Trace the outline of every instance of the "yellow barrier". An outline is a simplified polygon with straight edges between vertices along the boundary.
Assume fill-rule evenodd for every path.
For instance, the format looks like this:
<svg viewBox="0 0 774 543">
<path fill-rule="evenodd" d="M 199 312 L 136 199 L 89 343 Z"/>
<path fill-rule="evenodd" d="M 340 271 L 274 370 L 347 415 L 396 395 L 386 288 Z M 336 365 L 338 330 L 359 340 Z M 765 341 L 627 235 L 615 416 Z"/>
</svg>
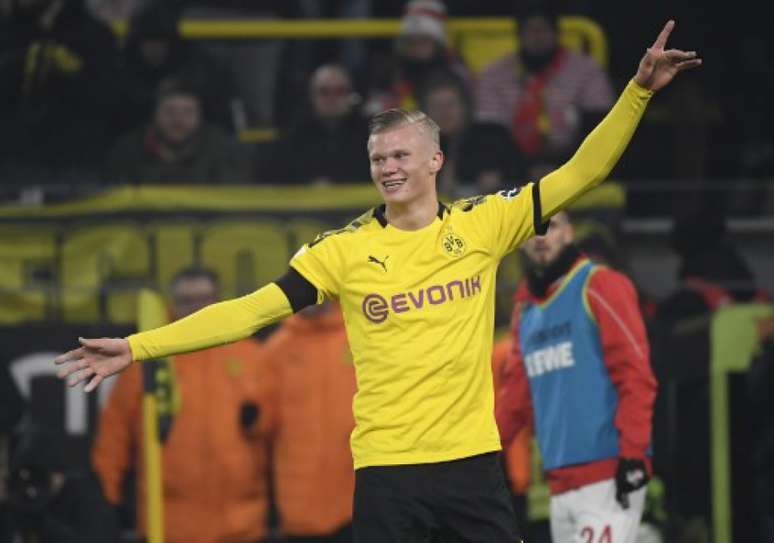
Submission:
<svg viewBox="0 0 774 543">
<path fill-rule="evenodd" d="M 185 19 L 180 22 L 179 29 L 183 36 L 194 39 L 330 39 L 353 38 L 389 38 L 397 35 L 400 24 L 399 19 L 333 19 L 275 20 L 203 20 Z M 516 48 L 516 22 L 510 17 L 492 18 L 450 18 L 448 27 L 453 41 L 473 70 L 478 71 L 494 59 Z M 608 47 L 604 33 L 597 23 L 588 18 L 580 16 L 565 16 L 560 19 L 560 39 L 565 46 L 586 51 L 603 67 L 608 67 Z M 116 32 L 120 37 L 127 33 L 128 26 L 126 22 L 118 22 L 113 25 Z"/>
<path fill-rule="evenodd" d="M 318 233 L 344 224 L 381 201 L 373 186 L 281 188 L 275 187 L 124 187 L 75 202 L 37 207 L 0 207 L 0 322 L 11 323 L 59 318 L 68 322 L 92 322 L 133 323 L 136 315 L 136 293 L 141 287 L 163 288 L 179 269 L 197 263 L 211 268 L 220 275 L 224 297 L 241 295 L 283 274 L 293 253 Z M 626 200 L 622 187 L 609 182 L 584 195 L 572 205 L 574 209 L 620 209 Z M 521 273 L 517 255 L 510 255 L 501 264 L 499 278 L 514 285 Z M 505 290 L 501 306 L 507 311 L 511 301 Z"/>
</svg>

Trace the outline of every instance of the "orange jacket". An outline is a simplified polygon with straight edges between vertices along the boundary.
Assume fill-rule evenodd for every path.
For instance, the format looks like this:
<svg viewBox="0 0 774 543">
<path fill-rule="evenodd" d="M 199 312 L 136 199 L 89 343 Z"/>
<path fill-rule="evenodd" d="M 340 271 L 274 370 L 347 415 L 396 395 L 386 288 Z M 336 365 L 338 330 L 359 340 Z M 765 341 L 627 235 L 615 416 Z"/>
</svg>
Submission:
<svg viewBox="0 0 774 543">
<path fill-rule="evenodd" d="M 268 436 L 276 420 L 274 375 L 261 353 L 262 347 L 252 339 L 175 357 L 175 378 L 181 398 L 181 405 L 162 450 L 165 543 L 232 543 L 253 542 L 265 537 L 268 500 Z M 142 366 L 134 363 L 119 378 L 100 416 L 98 429 L 92 452 L 92 461 L 107 498 L 111 503 L 121 503 L 122 479 L 132 466 L 137 466 L 138 526 L 144 534 L 146 525 L 141 388 Z M 240 410 L 245 401 L 256 404 L 260 411 L 256 422 L 245 430 L 240 424 Z"/>
<path fill-rule="evenodd" d="M 529 427 L 524 427 L 517 435 L 508 447 L 503 452 L 505 458 L 506 470 L 511 483 L 512 491 L 516 494 L 526 494 L 531 480 L 531 466 L 530 447 L 533 433 Z M 494 382 L 495 398 L 499 397 L 498 391 L 502 385 L 503 372 L 511 346 L 511 337 L 507 336 L 495 343 L 492 355 L 492 366 Z"/>
<path fill-rule="evenodd" d="M 349 439 L 354 426 L 352 403 L 356 388 L 355 374 L 339 305 L 333 305 L 331 310 L 320 316 L 293 315 L 266 341 L 264 354 L 273 362 L 278 376 L 279 390 L 278 398 L 279 421 L 274 448 L 273 466 L 276 497 L 283 531 L 286 535 L 301 536 L 327 535 L 351 522 L 354 485 L 354 471 Z"/>
</svg>

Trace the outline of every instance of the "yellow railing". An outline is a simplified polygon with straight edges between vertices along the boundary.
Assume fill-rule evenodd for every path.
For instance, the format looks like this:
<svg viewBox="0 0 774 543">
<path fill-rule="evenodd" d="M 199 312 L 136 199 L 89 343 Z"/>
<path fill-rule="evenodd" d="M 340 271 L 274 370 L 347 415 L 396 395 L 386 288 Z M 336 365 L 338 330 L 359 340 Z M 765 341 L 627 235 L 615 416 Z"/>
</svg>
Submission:
<svg viewBox="0 0 774 543">
<path fill-rule="evenodd" d="M 180 22 L 179 28 L 182 35 L 194 39 L 328 39 L 351 38 L 389 38 L 397 35 L 400 24 L 399 19 L 354 19 L 212 20 L 185 19 Z M 478 71 L 491 61 L 516 47 L 516 22 L 510 17 L 493 18 L 450 18 L 448 27 L 453 42 L 474 71 Z M 565 46 L 585 51 L 603 67 L 608 67 L 608 47 L 604 32 L 594 20 L 580 16 L 567 16 L 560 19 L 560 39 Z M 118 35 L 126 35 L 127 22 L 116 22 L 114 28 Z"/>
</svg>

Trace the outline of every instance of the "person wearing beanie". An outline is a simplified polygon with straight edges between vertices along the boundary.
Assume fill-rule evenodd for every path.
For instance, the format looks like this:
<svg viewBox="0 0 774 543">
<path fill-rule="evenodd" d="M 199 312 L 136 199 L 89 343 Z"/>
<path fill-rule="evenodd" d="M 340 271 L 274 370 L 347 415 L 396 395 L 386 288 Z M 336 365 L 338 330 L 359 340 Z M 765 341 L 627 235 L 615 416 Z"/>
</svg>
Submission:
<svg viewBox="0 0 774 543">
<path fill-rule="evenodd" d="M 504 447 L 527 425 L 534 428 L 551 494 L 550 521 L 553 542 L 560 543 L 584 540 L 634 543 L 644 507 L 647 480 L 651 477 L 651 426 L 657 384 L 650 367 L 649 345 L 633 284 L 624 274 L 593 263 L 574 245 L 574 229 L 566 211 L 551 217 L 547 234 L 533 237 L 523 245 L 527 278 L 520 288 L 512 319 L 512 346 L 495 410 Z"/>
<path fill-rule="evenodd" d="M 447 22 L 448 17 L 446 8 L 443 2 L 439 0 L 412 0 L 406 4 L 404 14 L 401 20 L 398 43 L 401 44 L 411 38 L 418 37 L 426 37 L 443 46 L 448 45 Z"/>
<path fill-rule="evenodd" d="M 454 50 L 450 46 L 447 30 L 447 13 L 445 4 L 439 0 L 412 0 L 406 4 L 403 16 L 401 20 L 399 33 L 394 42 L 394 57 L 390 60 L 393 67 L 387 80 L 377 85 L 378 89 L 370 94 L 364 108 L 366 113 L 372 115 L 393 107 L 416 108 L 418 104 L 418 95 L 427 80 L 442 74 L 450 74 L 462 80 L 466 87 L 466 92 L 472 92 L 472 75 Z"/>
</svg>

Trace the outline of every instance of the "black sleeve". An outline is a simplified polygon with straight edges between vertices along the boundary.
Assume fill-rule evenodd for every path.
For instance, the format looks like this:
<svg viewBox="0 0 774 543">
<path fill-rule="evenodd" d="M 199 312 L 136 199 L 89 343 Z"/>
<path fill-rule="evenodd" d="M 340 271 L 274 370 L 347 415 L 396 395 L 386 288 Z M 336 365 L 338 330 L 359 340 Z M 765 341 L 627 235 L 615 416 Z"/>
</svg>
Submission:
<svg viewBox="0 0 774 543">
<path fill-rule="evenodd" d="M 545 235 L 548 230 L 548 220 L 544 223 L 542 220 L 542 213 L 539 184 L 539 180 L 532 185 L 533 211 L 533 218 L 535 234 L 538 235 Z"/>
<path fill-rule="evenodd" d="M 275 282 L 285 294 L 289 301 L 294 313 L 299 311 L 308 306 L 316 304 L 318 295 L 316 287 L 313 285 L 298 272 L 294 268 L 290 267 L 286 273 Z"/>
</svg>

